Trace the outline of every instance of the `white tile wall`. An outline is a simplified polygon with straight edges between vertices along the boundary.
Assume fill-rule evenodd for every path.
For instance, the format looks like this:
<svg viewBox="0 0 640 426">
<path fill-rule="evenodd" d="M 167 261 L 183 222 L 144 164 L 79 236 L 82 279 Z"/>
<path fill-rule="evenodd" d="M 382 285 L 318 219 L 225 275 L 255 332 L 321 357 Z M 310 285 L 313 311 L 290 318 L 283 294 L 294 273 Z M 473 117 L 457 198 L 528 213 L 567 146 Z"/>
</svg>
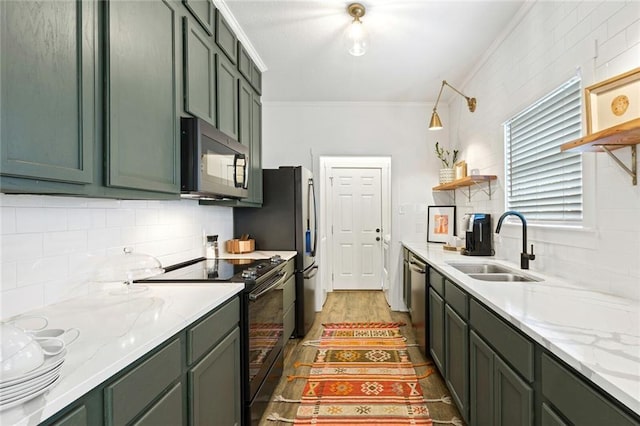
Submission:
<svg viewBox="0 0 640 426">
<path fill-rule="evenodd" d="M 0 194 L 0 280 L 0 319 L 77 295 L 86 294 L 95 284 L 92 279 L 96 269 L 108 256 L 120 256 L 125 245 L 133 247 L 135 252 L 156 256 L 165 266 L 203 255 L 203 235 L 219 234 L 221 242 L 232 237 L 232 209 L 227 207 L 201 206 L 195 201 L 188 200 L 166 201 L 136 201 L 89 199 L 74 197 L 15 195 Z"/>
<path fill-rule="evenodd" d="M 580 71 L 584 87 L 640 66 L 640 2 L 606 1 L 556 2 L 535 2 L 522 20 L 483 64 L 479 65 L 463 89 L 464 93 L 478 97 L 478 108 L 474 114 L 452 114 L 453 135 L 461 135 L 453 143 L 459 146 L 470 168 L 480 168 L 482 173 L 498 175 L 498 188 L 490 201 L 487 196 L 477 195 L 469 202 L 458 194 L 457 200 L 460 213 L 477 210 L 492 213 L 496 219 L 504 210 L 503 122 Z M 532 269 L 574 280 L 587 287 L 640 300 L 640 186 L 632 186 L 630 178 L 604 154 L 597 154 L 594 169 L 586 168 L 592 180 L 585 180 L 585 193 L 594 197 L 593 206 L 584 213 L 593 217 L 593 225 L 583 230 L 551 229 L 529 227 L 529 241 L 534 244 L 537 257 L 531 264 Z M 517 224 L 506 228 L 495 241 L 498 256 L 518 263 L 521 249 L 521 226 Z M 616 151 L 625 163 L 630 163 L 630 149 Z M 449 106 L 454 112 L 462 102 L 457 99 Z"/>
</svg>

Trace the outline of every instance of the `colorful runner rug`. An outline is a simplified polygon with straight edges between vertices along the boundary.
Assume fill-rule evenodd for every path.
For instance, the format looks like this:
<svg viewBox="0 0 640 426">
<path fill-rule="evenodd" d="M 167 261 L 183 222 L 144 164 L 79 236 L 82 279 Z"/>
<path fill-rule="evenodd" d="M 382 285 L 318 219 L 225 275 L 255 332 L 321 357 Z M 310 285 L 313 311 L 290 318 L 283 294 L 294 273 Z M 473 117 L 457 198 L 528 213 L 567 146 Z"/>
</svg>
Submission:
<svg viewBox="0 0 640 426">
<path fill-rule="evenodd" d="M 407 345 L 399 329 L 400 323 L 339 323 L 324 325 L 324 330 L 320 340 L 310 344 L 319 348 L 310 370 L 307 382 L 300 400 L 287 400 L 281 397 L 275 399 L 286 402 L 300 402 L 294 424 L 299 425 L 432 425 L 416 372 L 407 352 Z M 293 422 L 273 413 L 268 420 Z M 290 376 L 294 379 L 304 376 Z M 432 372 L 428 371 L 423 378 Z"/>
</svg>

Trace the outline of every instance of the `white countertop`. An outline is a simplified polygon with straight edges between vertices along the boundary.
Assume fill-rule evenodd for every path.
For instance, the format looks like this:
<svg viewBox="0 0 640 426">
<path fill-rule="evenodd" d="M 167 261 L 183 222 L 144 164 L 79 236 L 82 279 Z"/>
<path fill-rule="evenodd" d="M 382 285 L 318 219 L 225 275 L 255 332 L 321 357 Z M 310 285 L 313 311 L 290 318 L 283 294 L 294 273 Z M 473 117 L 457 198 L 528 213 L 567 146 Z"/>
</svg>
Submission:
<svg viewBox="0 0 640 426">
<path fill-rule="evenodd" d="M 490 282 L 473 279 L 451 266 L 446 262 L 491 262 L 519 270 L 519 265 L 489 257 L 471 257 L 444 250 L 441 244 L 416 243 L 402 241 L 403 245 L 458 284 L 468 292 L 545 348 L 573 367 L 586 377 L 636 413 L 640 414 L 640 302 L 581 288 L 578 284 L 528 271 L 520 271 L 527 275 L 542 278 L 542 282 Z"/>
<path fill-rule="evenodd" d="M 55 304 L 24 314 L 45 316 L 49 321 L 48 328 L 76 328 L 80 330 L 80 337 L 69 346 L 58 383 L 44 394 L 16 407 L 0 412 L 0 423 L 4 426 L 16 424 L 35 425 L 51 416 L 162 343 L 245 288 L 243 283 L 201 284 L 182 284 L 149 285 L 146 290 L 138 293 L 124 294 L 107 290 Z"/>
</svg>

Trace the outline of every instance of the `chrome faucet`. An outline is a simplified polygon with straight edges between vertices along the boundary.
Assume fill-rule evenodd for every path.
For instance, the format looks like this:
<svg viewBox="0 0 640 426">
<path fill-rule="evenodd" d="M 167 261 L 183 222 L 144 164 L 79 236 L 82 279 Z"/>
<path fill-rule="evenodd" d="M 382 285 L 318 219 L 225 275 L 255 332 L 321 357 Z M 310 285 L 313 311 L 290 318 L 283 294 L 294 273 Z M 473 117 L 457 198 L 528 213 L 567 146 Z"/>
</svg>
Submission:
<svg viewBox="0 0 640 426">
<path fill-rule="evenodd" d="M 535 256 L 533 252 L 533 244 L 531 244 L 531 253 L 527 253 L 527 224 L 525 219 L 523 215 L 516 211 L 505 211 L 499 219 L 495 233 L 498 234 L 500 231 L 503 221 L 507 216 L 512 215 L 519 217 L 522 223 L 522 233 L 523 247 L 522 252 L 520 257 L 521 261 L 521 269 L 529 269 L 529 260 L 535 260 Z"/>
</svg>

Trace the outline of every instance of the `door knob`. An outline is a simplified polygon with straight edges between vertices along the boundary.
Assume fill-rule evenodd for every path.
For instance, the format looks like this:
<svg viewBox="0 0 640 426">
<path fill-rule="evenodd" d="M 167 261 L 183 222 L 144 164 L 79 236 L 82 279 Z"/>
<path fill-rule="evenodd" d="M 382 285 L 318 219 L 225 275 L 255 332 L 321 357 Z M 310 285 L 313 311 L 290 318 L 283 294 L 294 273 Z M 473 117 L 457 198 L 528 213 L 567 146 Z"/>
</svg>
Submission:
<svg viewBox="0 0 640 426">
<path fill-rule="evenodd" d="M 380 237 L 376 237 L 376 241 L 380 241 L 382 239 Z"/>
<path fill-rule="evenodd" d="M 380 228 L 376 228 L 376 232 L 379 233 L 380 232 Z"/>
</svg>

